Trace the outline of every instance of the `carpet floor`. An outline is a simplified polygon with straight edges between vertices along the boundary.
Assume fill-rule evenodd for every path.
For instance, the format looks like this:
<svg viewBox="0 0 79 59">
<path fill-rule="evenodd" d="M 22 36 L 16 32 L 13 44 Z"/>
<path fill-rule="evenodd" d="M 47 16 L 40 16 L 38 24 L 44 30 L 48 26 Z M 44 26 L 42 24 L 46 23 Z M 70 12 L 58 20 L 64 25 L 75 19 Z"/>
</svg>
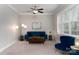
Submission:
<svg viewBox="0 0 79 59">
<path fill-rule="evenodd" d="M 26 41 L 19 41 L 17 42 L 8 48 L 4 50 L 4 51 L 0 53 L 0 55 L 61 55 L 61 53 L 60 53 L 56 50 L 54 46 L 55 42 L 51 41 L 47 41 L 43 44 L 30 44 Z"/>
</svg>

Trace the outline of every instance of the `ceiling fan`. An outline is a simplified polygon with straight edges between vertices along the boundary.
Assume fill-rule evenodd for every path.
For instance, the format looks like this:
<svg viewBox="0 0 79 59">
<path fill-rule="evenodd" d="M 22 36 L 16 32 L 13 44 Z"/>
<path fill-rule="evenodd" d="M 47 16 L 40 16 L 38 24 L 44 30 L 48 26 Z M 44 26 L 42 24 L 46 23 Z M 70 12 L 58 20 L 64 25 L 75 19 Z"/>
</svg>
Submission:
<svg viewBox="0 0 79 59">
<path fill-rule="evenodd" d="M 30 8 L 33 14 L 42 13 L 44 12 L 41 10 L 45 10 L 42 8 L 37 8 L 36 4 L 35 6 L 34 6 L 31 8 Z"/>
</svg>

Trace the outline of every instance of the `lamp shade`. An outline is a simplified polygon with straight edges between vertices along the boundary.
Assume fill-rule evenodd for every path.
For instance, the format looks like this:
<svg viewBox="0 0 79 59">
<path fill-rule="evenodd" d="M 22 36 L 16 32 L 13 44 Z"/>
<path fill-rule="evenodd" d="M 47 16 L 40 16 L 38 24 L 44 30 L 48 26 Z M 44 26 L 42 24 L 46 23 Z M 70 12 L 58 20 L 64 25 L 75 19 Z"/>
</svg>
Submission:
<svg viewBox="0 0 79 59">
<path fill-rule="evenodd" d="M 75 42 L 75 46 L 79 47 L 79 37 L 77 37 Z"/>
<path fill-rule="evenodd" d="M 39 12 L 37 10 L 33 10 L 33 14 L 34 12 L 35 14 Z"/>
</svg>

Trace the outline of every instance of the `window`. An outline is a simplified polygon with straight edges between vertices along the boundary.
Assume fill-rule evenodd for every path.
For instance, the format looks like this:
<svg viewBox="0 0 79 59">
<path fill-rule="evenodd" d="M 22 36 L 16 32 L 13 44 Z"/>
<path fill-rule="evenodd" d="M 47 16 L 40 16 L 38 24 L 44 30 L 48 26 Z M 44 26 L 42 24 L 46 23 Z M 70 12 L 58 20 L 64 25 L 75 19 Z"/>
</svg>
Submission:
<svg viewBox="0 0 79 59">
<path fill-rule="evenodd" d="M 70 34 L 69 33 L 69 24 L 68 23 L 64 23 L 63 25 L 64 29 L 64 33 Z"/>
<path fill-rule="evenodd" d="M 71 25 L 71 30 L 72 28 L 71 33 L 75 35 L 79 35 L 79 22 L 75 21 L 76 22 L 72 22 Z"/>
<path fill-rule="evenodd" d="M 75 5 L 77 6 L 73 6 L 72 8 L 66 10 L 60 14 L 58 16 L 58 29 L 59 33 L 71 34 L 75 35 L 79 35 L 79 5 Z"/>
</svg>

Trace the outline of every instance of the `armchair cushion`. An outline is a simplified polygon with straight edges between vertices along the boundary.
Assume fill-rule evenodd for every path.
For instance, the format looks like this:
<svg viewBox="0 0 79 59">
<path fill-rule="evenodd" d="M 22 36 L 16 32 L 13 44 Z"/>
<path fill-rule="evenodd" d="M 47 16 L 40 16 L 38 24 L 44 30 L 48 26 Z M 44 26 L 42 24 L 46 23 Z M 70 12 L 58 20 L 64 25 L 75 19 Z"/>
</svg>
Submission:
<svg viewBox="0 0 79 59">
<path fill-rule="evenodd" d="M 55 45 L 55 49 L 56 48 L 63 51 L 67 51 L 71 50 L 71 48 L 64 46 L 62 46 L 64 45 L 59 43 Z"/>
</svg>

